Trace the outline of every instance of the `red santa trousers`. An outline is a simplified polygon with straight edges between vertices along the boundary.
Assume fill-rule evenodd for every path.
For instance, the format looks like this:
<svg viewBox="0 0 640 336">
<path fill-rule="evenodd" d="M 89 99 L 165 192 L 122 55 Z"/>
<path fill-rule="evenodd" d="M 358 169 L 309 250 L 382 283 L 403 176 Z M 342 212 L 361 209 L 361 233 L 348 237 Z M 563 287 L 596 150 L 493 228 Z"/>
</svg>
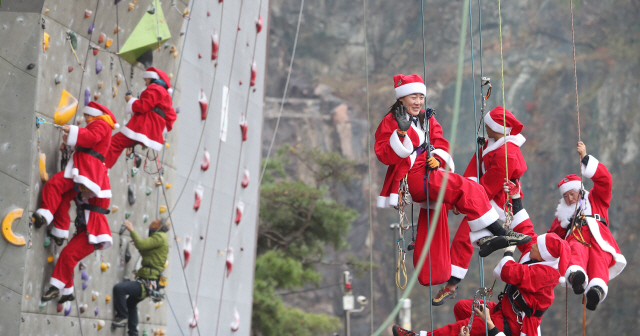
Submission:
<svg viewBox="0 0 640 336">
<path fill-rule="evenodd" d="M 466 275 L 474 250 L 473 246 L 469 243 L 469 235 L 471 231 L 469 226 L 467 217 L 465 217 L 460 224 L 455 234 L 451 245 L 452 247 L 450 251 L 451 265 L 451 275 L 459 279 L 464 279 Z"/>
<path fill-rule="evenodd" d="M 450 248 L 449 244 L 448 213 L 447 208 L 443 206 L 438 217 L 436 217 L 436 222 L 432 221 L 433 215 L 433 210 L 428 210 L 424 207 L 420 209 L 415 248 L 413 255 L 413 261 L 414 267 L 417 267 L 422 250 L 426 243 L 430 225 L 437 225 L 434 234 L 432 242 L 421 271 L 418 276 L 418 280 L 422 285 L 427 286 L 431 284 L 438 285 L 446 282 L 450 277 L 450 261 L 448 252 Z M 435 206 L 435 202 L 431 202 L 431 206 Z M 428 273 L 431 272 L 431 280 Z M 426 206 L 426 203 L 420 204 Z"/>
<path fill-rule="evenodd" d="M 138 142 L 135 140 L 133 140 L 121 133 L 118 133 L 112 136 L 111 143 L 104 162 L 107 168 L 108 169 L 112 168 L 118 159 L 124 149 L 134 146 Z"/>
<path fill-rule="evenodd" d="M 45 218 L 48 224 L 54 223 L 54 227 L 51 231 L 52 235 L 61 238 L 68 238 L 68 231 L 70 223 L 70 218 L 69 213 L 70 207 L 70 203 L 79 192 L 74 188 L 76 184 L 72 179 L 64 178 L 64 171 L 54 174 L 43 187 L 41 207 L 36 211 Z"/>
<path fill-rule="evenodd" d="M 600 245 L 596 242 L 587 226 L 583 226 L 581 232 L 585 242 L 591 244 L 590 248 L 580 243 L 571 233 L 567 237 L 567 241 L 571 248 L 571 262 L 568 271 L 573 272 L 580 270 L 586 274 L 588 278 L 587 290 L 594 286 L 599 286 L 603 289 L 605 294 L 603 301 L 608 292 L 609 272 L 609 268 L 613 261 L 613 257 L 610 253 L 603 251 Z"/>
<path fill-rule="evenodd" d="M 73 293 L 74 287 L 73 281 L 74 277 L 74 269 L 78 262 L 95 251 L 95 246 L 89 243 L 88 235 L 86 231 L 76 234 L 68 243 L 62 251 L 55 266 L 50 283 L 52 285 L 60 289 L 61 295 L 68 295 Z"/>
<path fill-rule="evenodd" d="M 478 184 L 468 179 L 454 173 L 450 173 L 448 177 L 448 182 L 445 189 L 443 202 L 448 206 L 455 206 L 459 211 L 467 216 L 471 232 L 470 237 L 472 243 L 483 237 L 493 235 L 485 228 L 498 220 L 499 216 L 490 203 L 483 188 Z M 424 180 L 426 179 L 424 166 L 415 165 L 409 173 L 408 180 L 409 190 L 414 201 L 421 201 L 426 200 L 425 183 L 428 190 L 430 202 L 436 202 L 440 188 L 444 181 L 445 171 L 440 169 L 430 171 L 428 183 Z"/>
</svg>

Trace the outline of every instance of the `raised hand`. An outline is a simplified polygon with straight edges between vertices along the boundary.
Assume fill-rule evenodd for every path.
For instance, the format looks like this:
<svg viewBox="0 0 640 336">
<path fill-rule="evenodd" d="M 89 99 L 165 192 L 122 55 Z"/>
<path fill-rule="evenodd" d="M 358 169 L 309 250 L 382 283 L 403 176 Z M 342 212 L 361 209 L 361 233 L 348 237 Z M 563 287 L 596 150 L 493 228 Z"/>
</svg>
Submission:
<svg viewBox="0 0 640 336">
<path fill-rule="evenodd" d="M 397 107 L 396 108 L 394 112 L 395 118 L 397 122 L 399 130 L 405 132 L 409 129 L 411 125 L 411 121 L 407 119 L 407 110 L 405 106 L 402 105 Z"/>
</svg>

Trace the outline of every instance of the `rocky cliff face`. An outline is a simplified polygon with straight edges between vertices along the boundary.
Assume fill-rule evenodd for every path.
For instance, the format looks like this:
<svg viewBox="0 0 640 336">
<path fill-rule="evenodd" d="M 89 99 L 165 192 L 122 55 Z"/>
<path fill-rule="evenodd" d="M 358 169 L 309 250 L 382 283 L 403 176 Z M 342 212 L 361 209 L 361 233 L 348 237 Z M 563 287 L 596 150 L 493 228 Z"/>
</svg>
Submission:
<svg viewBox="0 0 640 336">
<path fill-rule="evenodd" d="M 539 234 L 550 227 L 559 197 L 555 184 L 566 174 L 579 172 L 575 144 L 580 137 L 587 145 L 588 151 L 608 167 L 615 181 L 610 213 L 611 228 L 630 266 L 611 283 L 609 294 L 596 313 L 588 314 L 587 327 L 590 333 L 626 334 L 639 327 L 627 312 L 636 311 L 638 288 L 634 266 L 638 209 L 635 167 L 639 164 L 640 106 L 640 88 L 638 56 L 640 52 L 640 4 L 634 1 L 586 2 L 576 0 L 574 10 L 578 87 L 580 94 L 579 131 L 577 119 L 569 5 L 566 1 L 539 0 L 502 3 L 505 104 L 525 125 L 526 144 L 522 148 L 529 167 L 523 181 L 526 206 Z M 374 0 L 367 3 L 367 23 L 370 115 L 371 125 L 367 126 L 364 32 L 362 21 L 362 3 L 325 0 L 306 3 L 289 91 L 276 143 L 319 147 L 338 152 L 359 162 L 361 177 L 335 195 L 341 201 L 358 210 L 361 215 L 353 225 L 349 238 L 350 252 L 367 261 L 371 243 L 374 250 L 374 262 L 380 266 L 374 272 L 374 328 L 378 326 L 392 309 L 395 301 L 394 266 L 394 239 L 388 225 L 398 220 L 393 210 L 373 210 L 374 242 L 369 241 L 369 204 L 374 205 L 386 168 L 371 155 L 372 186 L 367 183 L 368 143 L 378 123 L 394 100 L 391 77 L 397 73 L 423 73 L 420 2 L 394 2 Z M 449 137 L 455 81 L 461 2 L 425 1 L 425 13 L 427 105 L 436 109 L 438 119 Z M 271 18 L 263 147 L 265 151 L 273 131 L 286 78 L 300 2 L 291 0 L 271 1 Z M 461 117 L 454 157 L 458 172 L 463 172 L 474 150 L 474 109 L 472 79 L 476 78 L 476 97 L 479 97 L 478 81 L 481 70 L 477 4 L 472 4 L 475 74 L 471 68 L 471 51 L 469 37 L 467 41 Z M 487 110 L 502 104 L 499 31 L 497 2 L 482 2 L 482 74 L 492 78 L 493 94 L 487 105 Z M 291 304 L 315 311 L 342 315 L 340 287 L 331 288 L 285 297 Z M 558 286 L 555 304 L 545 316 L 543 332 L 558 335 L 565 328 L 564 289 Z M 422 287 L 413 290 L 413 326 L 417 329 L 429 329 L 429 289 Z M 478 284 L 477 260 L 473 259 L 467 279 L 461 284 L 458 299 L 472 297 Z M 370 310 L 352 316 L 352 335 L 365 335 L 371 331 Z M 569 295 L 569 328 L 578 333 L 581 308 L 579 296 Z M 434 326 L 453 322 L 452 303 L 434 310 Z M 343 268 L 323 266 L 324 284 L 336 284 Z M 370 296 L 369 278 L 367 274 L 354 281 L 354 294 Z M 494 282 L 491 271 L 499 258 L 495 256 L 485 259 L 485 277 L 488 285 Z M 450 229 L 452 236 L 461 218 L 451 215 Z M 304 177 L 303 167 L 292 167 L 297 175 Z M 503 284 L 496 284 L 497 293 Z"/>
</svg>

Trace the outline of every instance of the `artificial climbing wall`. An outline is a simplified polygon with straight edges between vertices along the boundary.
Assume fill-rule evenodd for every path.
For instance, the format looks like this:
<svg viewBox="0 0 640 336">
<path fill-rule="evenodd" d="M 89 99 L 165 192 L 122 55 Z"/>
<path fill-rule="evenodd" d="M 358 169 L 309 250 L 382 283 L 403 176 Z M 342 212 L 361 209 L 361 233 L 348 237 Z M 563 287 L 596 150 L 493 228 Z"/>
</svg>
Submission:
<svg viewBox="0 0 640 336">
<path fill-rule="evenodd" d="M 265 0 L 225 1 L 201 1 L 195 0 L 184 48 L 184 59 L 181 66 L 182 92 L 177 159 L 177 173 L 174 190 L 178 203 L 173 214 L 177 235 L 184 241 L 187 236 L 192 237 L 192 253 L 183 275 L 180 264 L 172 253 L 170 285 L 168 295 L 172 305 L 182 307 L 168 321 L 168 331 L 180 329 L 193 335 L 249 335 L 250 331 L 258 205 L 265 68 L 269 2 Z M 199 330 L 189 330 L 190 306 L 189 293 L 199 312 Z M 208 115 L 204 122 L 199 114 L 202 95 L 208 104 Z M 195 211 L 196 190 L 203 191 L 199 210 Z M 217 55 L 212 55 L 212 41 L 218 46 Z M 206 166 L 205 151 L 210 158 L 206 171 L 201 166 Z"/>
</svg>

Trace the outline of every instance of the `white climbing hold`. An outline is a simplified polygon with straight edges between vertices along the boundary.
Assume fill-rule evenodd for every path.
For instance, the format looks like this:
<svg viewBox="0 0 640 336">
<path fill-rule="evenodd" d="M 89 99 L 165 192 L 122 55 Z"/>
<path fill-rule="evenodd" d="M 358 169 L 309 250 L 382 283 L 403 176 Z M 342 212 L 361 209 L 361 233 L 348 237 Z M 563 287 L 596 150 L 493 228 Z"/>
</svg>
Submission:
<svg viewBox="0 0 640 336">
<path fill-rule="evenodd" d="M 212 35 L 211 34 L 212 44 L 212 49 L 211 58 L 212 60 L 216 60 L 218 56 L 219 44 L 219 39 L 218 34 L 214 31 Z"/>
<path fill-rule="evenodd" d="M 238 201 L 238 202 L 236 206 L 236 214 L 235 221 L 234 219 L 235 224 L 239 224 L 241 220 L 243 214 L 244 208 L 244 204 L 242 201 Z"/>
<path fill-rule="evenodd" d="M 186 268 L 190 260 L 192 249 L 192 237 L 188 235 L 185 238 L 183 247 L 184 261 L 184 267 L 182 268 Z"/>
<path fill-rule="evenodd" d="M 208 101 L 203 89 L 201 89 L 198 100 L 200 105 L 201 111 L 201 120 L 205 120 L 207 117 Z"/>
<path fill-rule="evenodd" d="M 199 318 L 199 312 L 197 307 L 195 305 L 193 311 L 193 316 L 190 318 L 189 323 L 190 328 L 196 328 L 198 324 Z"/>
<path fill-rule="evenodd" d="M 204 172 L 205 171 L 209 168 L 210 164 L 210 156 L 209 152 L 205 149 L 204 151 L 204 155 L 203 160 L 201 164 L 201 168 Z"/>
<path fill-rule="evenodd" d="M 245 167 L 243 177 L 241 183 L 242 188 L 246 188 L 249 184 L 250 180 L 250 174 L 249 170 Z"/>
<path fill-rule="evenodd" d="M 233 249 L 232 247 L 228 247 L 227 252 L 226 264 L 227 272 L 227 277 L 229 276 L 232 271 L 233 267 L 234 260 Z"/>
<path fill-rule="evenodd" d="M 231 330 L 235 332 L 236 331 L 239 329 L 240 323 L 240 317 L 237 308 L 234 308 L 233 318 L 231 324 Z"/>
<path fill-rule="evenodd" d="M 204 191 L 204 189 L 202 185 L 198 185 L 196 188 L 195 193 L 195 201 L 193 209 L 194 208 L 197 212 L 200 206 Z"/>
</svg>

